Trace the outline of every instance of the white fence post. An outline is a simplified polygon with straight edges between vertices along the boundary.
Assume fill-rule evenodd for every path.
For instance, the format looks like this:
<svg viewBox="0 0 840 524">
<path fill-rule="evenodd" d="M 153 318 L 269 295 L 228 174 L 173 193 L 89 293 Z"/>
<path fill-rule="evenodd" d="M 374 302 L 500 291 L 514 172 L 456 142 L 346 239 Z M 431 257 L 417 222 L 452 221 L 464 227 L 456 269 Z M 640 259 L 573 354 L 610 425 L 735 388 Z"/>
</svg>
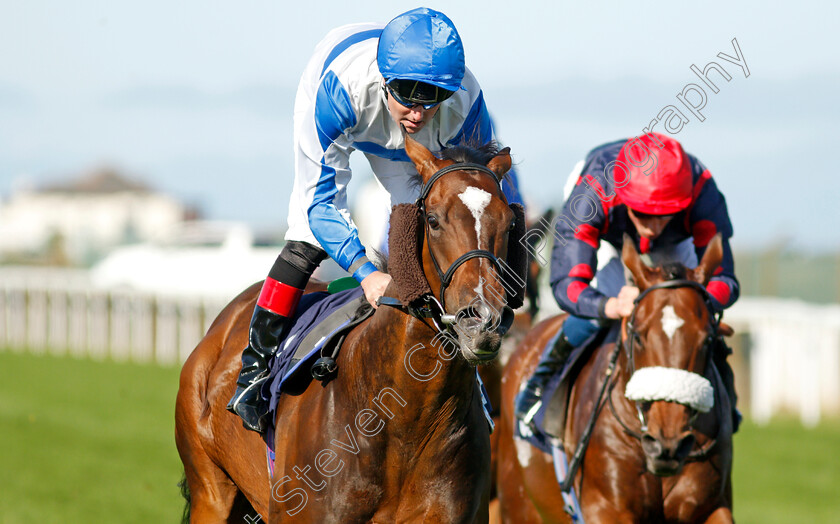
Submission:
<svg viewBox="0 0 840 524">
<path fill-rule="evenodd" d="M 7 296 L 8 292 L 6 288 L 0 286 L 0 347 L 9 347 L 8 330 L 8 313 L 9 309 L 7 303 Z"/>
<path fill-rule="evenodd" d="M 131 328 L 130 332 L 131 350 L 131 360 L 138 362 L 152 362 L 154 353 L 154 317 L 155 301 L 153 297 L 139 295 L 132 297 L 130 312 Z"/>
<path fill-rule="evenodd" d="M 109 345 L 111 324 L 110 319 L 110 297 L 105 293 L 94 293 L 91 297 L 89 320 L 89 328 L 88 330 L 90 342 L 89 356 L 100 359 L 104 359 L 108 352 Z"/>
<path fill-rule="evenodd" d="M 48 348 L 55 354 L 64 354 L 68 348 L 68 307 L 69 293 L 60 290 L 50 289 L 47 293 L 49 305 L 49 315 L 48 319 L 49 331 Z"/>
<path fill-rule="evenodd" d="M 179 341 L 178 345 L 180 362 L 184 361 L 194 349 L 202 337 L 200 306 L 192 301 L 180 303 L 178 310 L 179 315 Z"/>
<path fill-rule="evenodd" d="M 8 334 L 7 339 L 11 349 L 20 351 L 24 349 L 26 345 L 26 333 L 27 309 L 26 290 L 18 288 L 9 290 L 7 296 L 7 300 L 5 304 L 8 309 L 6 316 L 8 319 Z"/>
<path fill-rule="evenodd" d="M 26 322 L 27 329 L 26 346 L 31 352 L 38 354 L 44 353 L 47 346 L 47 318 L 48 313 L 47 306 L 47 293 L 43 289 L 35 288 L 28 291 L 26 314 L 27 317 Z"/>
<path fill-rule="evenodd" d="M 118 361 L 123 361 L 128 360 L 130 352 L 131 342 L 131 300 L 130 296 L 123 292 L 111 294 L 110 321 L 110 357 Z"/>
<path fill-rule="evenodd" d="M 72 293 L 68 298 L 69 308 L 68 317 L 69 315 L 68 338 L 67 344 L 69 350 L 72 355 L 79 357 L 86 355 L 90 347 L 88 343 L 88 322 L 90 308 L 89 295 L 85 292 Z"/>
<path fill-rule="evenodd" d="M 174 364 L 178 362 L 178 322 L 177 307 L 175 303 L 170 300 L 162 299 L 158 301 L 156 316 L 156 337 L 155 341 L 156 349 L 156 361 L 161 364 Z"/>
</svg>

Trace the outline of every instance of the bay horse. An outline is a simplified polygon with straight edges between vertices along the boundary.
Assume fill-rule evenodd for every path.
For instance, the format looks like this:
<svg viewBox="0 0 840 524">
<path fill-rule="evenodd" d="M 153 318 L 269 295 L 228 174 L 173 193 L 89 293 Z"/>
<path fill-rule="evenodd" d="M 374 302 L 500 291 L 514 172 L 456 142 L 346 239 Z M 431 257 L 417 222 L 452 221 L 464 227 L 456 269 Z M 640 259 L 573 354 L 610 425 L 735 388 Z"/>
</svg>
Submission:
<svg viewBox="0 0 840 524">
<path fill-rule="evenodd" d="M 516 303 L 522 304 L 522 292 L 509 293 L 499 282 L 500 257 L 510 261 L 508 268 L 524 276 L 523 251 L 516 254 L 525 225 L 521 206 L 507 204 L 499 183 L 511 166 L 510 149 L 450 147 L 439 158 L 405 134 L 405 149 L 420 174 L 421 196 L 416 205 L 399 204 L 392 213 L 389 268 L 393 278 L 385 297 L 400 296 L 394 307 L 379 305 L 374 314 L 350 331 L 337 358 L 338 373 L 326 384 L 312 382 L 300 396 L 282 395 L 277 406 L 274 475 L 268 476 L 265 444 L 258 434 L 244 429 L 239 418 L 224 409 L 234 390 L 242 350 L 248 341 L 249 320 L 262 284 L 256 284 L 234 299 L 219 315 L 183 366 L 176 403 L 176 442 L 185 471 L 190 523 L 281 521 L 312 523 L 414 522 L 487 523 L 491 480 L 489 430 L 477 384 L 475 365 L 495 359 Z M 401 216 L 408 232 L 396 226 L 395 216 Z M 443 335 L 455 344 L 438 343 Z"/>
<path fill-rule="evenodd" d="M 652 269 L 643 264 L 629 237 L 625 236 L 622 259 L 640 290 L 632 316 L 622 320 L 619 342 L 607 340 L 579 365 L 579 373 L 571 388 L 562 443 L 570 467 L 579 444 L 588 438 L 588 447 L 581 448 L 582 460 L 570 480 L 586 523 L 637 523 L 670 522 L 733 523 L 731 473 L 733 455 L 731 406 L 710 356 L 718 336 L 731 334 L 731 328 L 721 323 L 712 310 L 704 287 L 723 257 L 720 236 L 714 237 L 695 270 L 672 264 Z M 501 523 L 573 522 L 565 512 L 552 457 L 514 436 L 514 398 L 538 360 L 542 350 L 561 327 L 566 315 L 558 315 L 539 323 L 518 348 L 505 370 L 499 438 L 497 488 Z M 677 389 L 695 386 L 692 394 Z"/>
</svg>

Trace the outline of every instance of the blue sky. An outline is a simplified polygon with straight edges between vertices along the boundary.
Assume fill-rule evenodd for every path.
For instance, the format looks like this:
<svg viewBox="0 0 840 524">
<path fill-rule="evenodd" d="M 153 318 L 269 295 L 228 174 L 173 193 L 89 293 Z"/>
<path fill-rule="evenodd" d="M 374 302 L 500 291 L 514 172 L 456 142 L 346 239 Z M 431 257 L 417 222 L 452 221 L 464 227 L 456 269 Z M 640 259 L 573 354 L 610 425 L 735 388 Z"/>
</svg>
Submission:
<svg viewBox="0 0 840 524">
<path fill-rule="evenodd" d="M 539 208 L 559 205 L 563 182 L 576 161 L 600 143 L 636 134 L 689 83 L 700 83 L 688 67 L 715 61 L 724 66 L 733 80 L 718 82 L 719 94 L 709 93 L 703 123 L 693 117 L 676 138 L 707 165 L 726 195 L 736 232 L 735 249 L 783 243 L 816 250 L 838 249 L 840 233 L 835 181 L 840 82 L 840 39 L 834 26 L 840 10 L 835 3 L 709 2 L 703 3 L 649 2 L 517 2 L 426 3 L 449 14 L 465 41 L 467 63 L 481 82 L 502 143 L 511 146 L 527 197 Z M 66 178 L 107 163 L 202 208 L 210 218 L 245 220 L 261 229 L 283 226 L 292 179 L 291 116 L 296 83 L 314 45 L 332 27 L 350 22 L 383 21 L 420 4 L 395 1 L 339 2 L 222 1 L 208 0 L 117 2 L 82 0 L 70 3 L 55 1 L 2 2 L 0 14 L 0 193 L 6 199 L 14 187 Z M 731 39 L 737 39 L 751 75 L 715 56 L 721 52 L 735 56 Z"/>
</svg>

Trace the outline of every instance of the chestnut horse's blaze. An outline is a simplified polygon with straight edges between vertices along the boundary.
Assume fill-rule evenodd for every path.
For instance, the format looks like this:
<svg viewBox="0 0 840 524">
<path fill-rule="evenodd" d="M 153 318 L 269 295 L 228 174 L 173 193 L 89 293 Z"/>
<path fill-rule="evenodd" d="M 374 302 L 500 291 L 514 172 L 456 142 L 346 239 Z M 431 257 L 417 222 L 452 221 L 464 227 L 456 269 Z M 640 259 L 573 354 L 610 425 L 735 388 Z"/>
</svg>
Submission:
<svg viewBox="0 0 840 524">
<path fill-rule="evenodd" d="M 233 391 L 259 283 L 243 293 L 224 309 L 184 365 L 176 405 L 176 440 L 190 494 L 191 523 L 254 521 L 257 513 L 272 524 L 291 517 L 297 522 L 486 522 L 491 479 L 489 434 L 473 364 L 493 357 L 500 347 L 499 316 L 512 298 L 499 283 L 498 261 L 514 251 L 524 227 L 511 228 L 520 212 L 507 205 L 498 181 L 512 166 L 508 150 L 458 148 L 464 158 L 443 161 L 406 135 L 406 151 L 415 164 L 424 184 L 413 256 L 404 254 L 417 267 L 420 293 L 412 299 L 423 299 L 432 318 L 419 318 L 406 314 L 406 308 L 382 307 L 348 334 L 338 359 L 339 374 L 325 386 L 314 381 L 300 396 L 283 395 L 277 408 L 275 473 L 271 479 L 266 472 L 265 445 L 258 434 L 244 430 L 238 418 L 224 408 Z M 445 318 L 465 318 L 467 325 L 460 335 L 459 355 L 434 345 Z M 391 243 L 391 271 L 395 278 L 385 295 L 406 298 L 412 291 L 397 285 L 395 244 Z M 474 298 L 479 294 L 485 307 L 477 309 Z M 424 287 L 435 291 L 425 296 Z M 445 168 L 447 175 L 435 178 Z"/>
<path fill-rule="evenodd" d="M 563 442 L 569 460 L 580 440 L 605 380 L 609 380 L 606 397 L 600 404 L 590 442 L 573 484 L 586 522 L 732 522 L 731 468 L 732 464 L 732 422 L 727 394 L 711 362 L 712 342 L 727 329 L 719 324 L 708 303 L 704 287 L 722 259 L 720 236 L 713 238 L 696 270 L 674 267 L 650 269 L 642 263 L 631 241 L 625 237 L 622 259 L 641 291 L 632 318 L 623 320 L 621 345 L 609 341 L 597 350 L 583 366 L 571 392 Z M 567 522 L 551 458 L 513 437 L 513 398 L 537 360 L 541 349 L 560 328 L 565 316 L 558 316 L 540 323 L 523 341 L 505 371 L 499 441 L 497 487 L 502 521 L 514 523 Z M 613 373 L 606 373 L 612 356 L 617 356 L 617 366 Z"/>
</svg>

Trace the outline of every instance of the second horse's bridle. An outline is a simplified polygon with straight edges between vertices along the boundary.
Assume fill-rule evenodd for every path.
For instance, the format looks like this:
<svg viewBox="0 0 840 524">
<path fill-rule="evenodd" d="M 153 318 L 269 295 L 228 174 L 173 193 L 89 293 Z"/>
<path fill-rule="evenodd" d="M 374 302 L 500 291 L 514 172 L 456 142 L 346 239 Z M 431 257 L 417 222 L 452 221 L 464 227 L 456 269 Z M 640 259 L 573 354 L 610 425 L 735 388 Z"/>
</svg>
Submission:
<svg viewBox="0 0 840 524">
<path fill-rule="evenodd" d="M 634 301 L 634 308 L 625 326 L 626 337 L 622 345 L 626 353 L 630 377 L 635 371 L 635 363 L 634 359 L 635 345 L 640 338 L 635 328 L 636 314 L 641 300 L 654 290 L 683 288 L 688 287 L 696 290 L 703 298 L 709 317 L 712 328 L 703 343 L 708 350 L 706 356 L 706 366 L 710 365 L 712 358 L 713 344 L 720 335 L 720 324 L 723 312 L 716 312 L 713 306 L 711 297 L 705 287 L 698 282 L 686 279 L 675 279 L 654 284 L 643 291 Z M 609 401 L 610 407 L 615 417 L 623 427 L 625 432 L 634 437 L 641 440 L 641 433 L 631 429 L 618 416 L 610 396 Z M 716 443 L 716 439 L 712 439 L 702 448 L 690 454 L 689 459 L 696 460 L 708 453 Z M 640 402 L 635 402 L 637 413 L 641 426 L 641 432 L 644 433 L 647 429 L 647 421 Z M 692 408 L 693 413 L 689 422 L 691 424 L 699 413 Z"/>
</svg>

